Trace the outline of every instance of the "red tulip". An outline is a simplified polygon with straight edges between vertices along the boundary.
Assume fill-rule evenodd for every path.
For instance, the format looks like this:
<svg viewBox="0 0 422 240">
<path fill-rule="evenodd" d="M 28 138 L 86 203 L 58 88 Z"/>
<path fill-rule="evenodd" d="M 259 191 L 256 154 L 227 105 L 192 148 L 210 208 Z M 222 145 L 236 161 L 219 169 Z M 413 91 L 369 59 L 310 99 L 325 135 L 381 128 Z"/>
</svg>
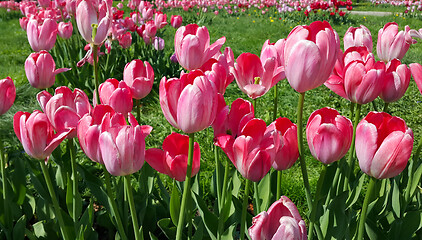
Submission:
<svg viewBox="0 0 422 240">
<path fill-rule="evenodd" d="M 9 77 L 4 78 L 6 79 L 1 79 L 0 82 L 0 116 L 7 112 L 10 109 L 13 104 L 15 100 L 16 94 L 16 89 L 12 79 Z"/>
<path fill-rule="evenodd" d="M 137 99 L 141 99 L 145 97 L 149 94 L 152 89 L 154 81 L 154 73 L 153 69 L 150 64 L 146 61 L 138 60 L 140 59 L 136 59 L 126 64 L 123 74 L 123 81 L 130 87 L 133 98 Z"/>
<path fill-rule="evenodd" d="M 400 99 L 405 93 L 408 87 L 410 82 L 411 74 L 410 70 L 405 64 L 401 64 L 400 60 L 394 59 L 386 65 L 386 72 L 383 79 L 383 86 L 382 90 L 380 94 L 380 98 L 386 102 L 391 103 L 389 102 L 394 102 Z"/>
<path fill-rule="evenodd" d="M 107 79 L 104 83 L 100 84 L 98 91 L 99 93 L 101 103 L 109 105 L 117 112 L 121 113 L 125 115 L 131 111 L 133 107 L 133 103 L 131 91 L 124 81 L 118 81 L 117 79 L 111 78 L 112 79 Z"/>
<path fill-rule="evenodd" d="M 393 117 L 385 112 L 370 112 L 358 125 L 356 131 L 356 155 L 358 159 L 361 170 L 368 175 L 378 179 L 382 179 L 394 177 L 401 173 L 406 166 L 410 157 L 412 151 L 414 139 L 412 130 L 408 128 L 404 120 L 398 117 Z"/>
<path fill-rule="evenodd" d="M 40 26 L 37 19 L 33 18 L 28 21 L 27 28 L 27 34 L 29 43 L 32 49 L 36 52 L 43 50 L 50 51 L 54 46 L 56 41 L 58 26 L 55 20 L 48 18 L 44 19 L 43 23 Z"/>
<path fill-rule="evenodd" d="M 282 118 L 280 117 L 269 125 L 268 130 L 273 130 L 273 129 L 277 131 L 281 138 L 283 143 L 276 151 L 275 157 L 274 161 L 272 165 L 273 168 L 279 171 L 285 170 L 291 168 L 296 161 L 299 157 L 298 145 L 297 132 L 297 128 L 296 124 L 292 123 L 288 118 Z"/>
<path fill-rule="evenodd" d="M 182 16 L 178 15 L 172 15 L 171 18 L 171 25 L 172 27 L 178 29 L 182 24 L 182 20 L 183 22 Z"/>
</svg>

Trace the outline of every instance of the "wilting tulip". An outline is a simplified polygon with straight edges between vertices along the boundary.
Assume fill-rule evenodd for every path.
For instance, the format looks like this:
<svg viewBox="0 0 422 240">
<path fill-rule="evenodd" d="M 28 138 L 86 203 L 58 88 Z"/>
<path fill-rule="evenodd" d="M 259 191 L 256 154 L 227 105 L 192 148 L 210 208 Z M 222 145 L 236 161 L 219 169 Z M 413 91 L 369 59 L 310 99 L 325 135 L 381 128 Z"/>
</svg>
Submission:
<svg viewBox="0 0 422 240">
<path fill-rule="evenodd" d="M 136 99 L 141 99 L 145 97 L 149 94 L 152 89 L 154 81 L 154 73 L 153 69 L 150 64 L 146 61 L 142 62 L 142 60 L 136 59 L 126 64 L 123 74 L 123 80 L 127 85 L 131 89 L 132 97 Z"/>
<path fill-rule="evenodd" d="M 411 72 L 412 75 L 414 79 L 421 94 L 422 94 L 422 66 L 418 63 L 413 63 L 409 65 Z"/>
<path fill-rule="evenodd" d="M 0 116 L 7 112 L 10 109 L 13 104 L 15 100 L 16 94 L 16 89 L 12 79 L 9 77 L 4 78 L 6 79 L 1 79 L 0 82 Z"/>
<path fill-rule="evenodd" d="M 133 107 L 133 103 L 131 91 L 130 89 L 124 81 L 118 81 L 117 79 L 111 78 L 112 79 L 107 79 L 104 83 L 100 84 L 98 91 L 99 93 L 101 103 L 109 105 L 117 112 L 121 113 L 125 115 L 131 111 Z"/>
<path fill-rule="evenodd" d="M 268 130 L 276 130 L 282 139 L 283 145 L 276 150 L 275 157 L 272 167 L 277 170 L 280 171 L 288 169 L 292 167 L 299 157 L 298 144 L 297 132 L 297 128 L 296 124 L 292 123 L 288 118 L 284 118 L 280 117 L 273 122 L 269 125 Z"/>
<path fill-rule="evenodd" d="M 283 144 L 277 132 L 271 129 L 267 129 L 266 124 L 263 120 L 254 118 L 246 123 L 239 134 L 236 138 L 229 134 L 216 136 L 215 144 L 223 150 L 244 178 L 256 182 L 260 181 L 269 171 L 274 160 L 274 156 L 277 149 Z"/>
<path fill-rule="evenodd" d="M 412 130 L 408 128 L 404 120 L 398 117 L 393 117 L 385 112 L 370 112 L 358 125 L 356 131 L 356 155 L 358 159 L 361 170 L 368 175 L 378 179 L 382 179 L 394 177 L 401 173 L 406 166 L 410 157 L 412 151 L 414 139 Z"/>
<path fill-rule="evenodd" d="M 178 15 L 172 15 L 171 18 L 171 26 L 176 29 L 178 29 L 182 24 L 182 20 L 183 22 L 182 16 Z"/>
<path fill-rule="evenodd" d="M 37 110 L 36 110 L 31 114 L 27 112 L 23 112 L 19 111 L 14 115 L 13 124 L 14 131 L 16 135 L 22 144 L 24 149 L 27 154 L 36 159 L 40 160 L 44 160 L 48 159 L 51 154 L 56 147 L 66 138 L 71 131 L 71 128 L 64 131 L 58 131 L 55 134 L 53 127 L 45 114 Z"/>
<path fill-rule="evenodd" d="M 272 204 L 267 212 L 262 212 L 253 218 L 252 225 L 248 231 L 252 240 L 279 240 L 283 239 L 300 240 L 307 240 L 307 235 L 306 224 L 302 219 L 298 210 L 294 203 L 286 196 L 281 196 L 281 198 Z"/>
<path fill-rule="evenodd" d="M 186 177 L 187 164 L 188 160 L 189 140 L 188 136 L 176 133 L 172 133 L 164 139 L 162 146 L 163 150 L 155 148 L 151 148 L 146 151 L 146 160 L 150 166 L 159 172 L 165 174 L 174 179 L 180 182 L 184 181 Z M 200 167 L 200 150 L 199 145 L 196 141 L 194 144 L 193 156 L 192 171 L 191 177 L 195 176 L 198 172 Z"/>
<path fill-rule="evenodd" d="M 71 22 L 60 22 L 58 26 L 58 34 L 61 38 L 65 39 L 69 39 L 72 35 L 73 31 L 73 27 Z"/>
<path fill-rule="evenodd" d="M 74 138 L 77 134 L 76 129 L 80 118 L 86 114 L 91 112 L 92 108 L 90 104 L 87 96 L 82 90 L 75 88 L 73 93 L 68 87 L 62 86 L 55 89 L 55 95 L 53 96 L 49 93 L 47 91 L 43 91 L 37 94 L 37 99 L 42 109 L 47 116 L 54 129 L 58 132 L 66 131 L 70 129 L 71 131 L 67 138 Z"/>
<path fill-rule="evenodd" d="M 372 52 L 373 46 L 372 38 L 371 33 L 364 25 L 360 25 L 360 27 L 349 27 L 349 28 L 346 32 L 343 40 L 344 42 L 344 49 L 346 50 L 351 47 L 356 47 L 363 46 L 367 48 L 369 52 Z"/>
<path fill-rule="evenodd" d="M 38 89 L 43 89 L 48 88 L 53 86 L 55 82 L 55 77 L 57 74 L 71 70 L 70 68 L 65 68 L 55 69 L 55 63 L 52 57 L 47 51 L 43 50 L 43 51 L 35 53 L 31 53 L 25 62 L 25 72 L 28 80 L 31 86 Z"/>
<path fill-rule="evenodd" d="M 298 92 L 302 93 L 315 88 L 323 84 L 329 77 L 334 67 L 336 61 L 339 48 L 339 41 L 337 33 L 334 31 L 329 23 L 325 21 L 324 22 L 316 21 L 307 26 L 298 26 L 293 29 L 287 37 L 284 50 L 285 74 L 291 86 Z"/>
<path fill-rule="evenodd" d="M 43 50 L 50 51 L 54 46 L 56 41 L 58 26 L 55 20 L 48 18 L 44 19 L 43 23 L 40 26 L 35 18 L 33 18 L 28 21 L 27 28 L 27 35 L 29 43 L 32 49 L 36 52 Z"/>
<path fill-rule="evenodd" d="M 386 24 L 383 28 L 379 30 L 378 34 L 377 49 L 377 54 L 380 59 L 386 63 L 390 61 L 395 58 L 401 60 L 404 56 L 408 50 L 411 44 L 417 42 L 411 38 L 410 33 L 410 27 L 406 25 L 404 31 L 398 31 L 398 24 L 394 22 L 391 22 Z"/>
<path fill-rule="evenodd" d="M 380 94 L 381 99 L 388 103 L 397 101 L 404 95 L 408 87 L 410 82 L 411 74 L 410 70 L 405 64 L 401 64 L 400 60 L 394 59 L 386 65 L 386 72 L 383 78 L 383 83 L 382 90 Z"/>
<path fill-rule="evenodd" d="M 227 47 L 222 54 L 217 53 L 214 57 L 208 60 L 200 69 L 204 72 L 208 79 L 214 83 L 219 93 L 224 95 L 225 91 L 228 86 L 234 79 L 234 75 L 230 72 L 230 68 L 234 68 L 234 60 L 233 53 L 231 48 Z"/>
<path fill-rule="evenodd" d="M 170 124 L 186 133 L 192 133 L 200 131 L 210 126 L 213 122 L 217 113 L 217 108 L 218 94 L 214 84 L 198 69 L 187 74 L 182 72 L 180 78 L 167 79 L 163 77 L 160 83 L 159 91 L 161 108 L 167 120 Z"/>
<path fill-rule="evenodd" d="M 213 56 L 218 52 L 225 41 L 225 37 L 224 36 L 219 39 L 214 43 L 210 46 L 210 39 L 208 30 L 205 26 L 201 27 L 195 24 L 189 24 L 189 25 L 180 27 L 177 31 L 175 35 L 175 51 L 179 64 L 186 69 L 190 71 L 199 68 Z"/>
<path fill-rule="evenodd" d="M 152 127 L 147 125 L 139 125 L 133 115 L 129 113 L 129 117 L 128 118 L 130 125 L 118 125 L 110 127 L 107 131 L 102 132 L 99 138 L 99 144 L 104 164 L 109 173 L 115 176 L 122 176 L 134 173 L 141 169 L 145 160 L 145 137 L 150 134 Z"/>
<path fill-rule="evenodd" d="M 76 15 L 76 20 L 79 31 L 81 35 L 88 43 L 92 43 L 96 45 L 100 45 L 106 38 L 112 21 L 111 16 L 111 11 L 110 9 L 112 4 L 110 0 L 102 0 L 98 2 L 93 0 L 81 0 L 77 6 Z M 95 27 L 97 28 L 94 37 L 93 34 L 93 29 Z"/>
<path fill-rule="evenodd" d="M 311 154 L 319 161 L 325 164 L 330 164 L 344 157 L 351 145 L 353 133 L 353 129 L 352 122 L 347 118 L 339 114 L 337 110 L 326 107 L 321 109 L 314 111 L 308 119 L 306 130 L 306 135 Z"/>
</svg>

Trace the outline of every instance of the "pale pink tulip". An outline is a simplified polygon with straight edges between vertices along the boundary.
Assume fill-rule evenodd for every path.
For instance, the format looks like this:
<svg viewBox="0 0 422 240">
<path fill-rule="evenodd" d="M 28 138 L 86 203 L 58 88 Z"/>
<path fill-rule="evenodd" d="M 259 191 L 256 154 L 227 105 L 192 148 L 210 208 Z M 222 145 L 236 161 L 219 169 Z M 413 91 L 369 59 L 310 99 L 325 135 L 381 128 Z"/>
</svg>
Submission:
<svg viewBox="0 0 422 240">
<path fill-rule="evenodd" d="M 380 59 L 386 63 L 390 61 L 395 58 L 401 60 L 404 56 L 408 50 L 411 44 L 417 42 L 411 38 L 410 33 L 410 27 L 406 25 L 404 31 L 399 32 L 399 28 L 397 23 L 393 22 L 388 22 L 383 28 L 379 30 L 378 34 L 377 49 L 377 54 Z"/>
<path fill-rule="evenodd" d="M 82 0 L 77 4 L 76 16 L 76 20 L 79 31 L 81 35 L 88 43 L 92 43 L 96 45 L 100 45 L 103 41 L 104 42 L 108 34 L 111 24 L 111 10 L 112 0 L 103 0 L 99 1 L 93 0 Z M 93 29 L 96 25 L 97 29 L 94 37 L 93 35 Z"/>
<path fill-rule="evenodd" d="M 422 66 L 418 63 L 413 63 L 409 65 L 411 72 L 412 75 L 414 79 L 421 94 L 422 94 Z"/>
<path fill-rule="evenodd" d="M 121 113 L 125 115 L 131 111 L 133 107 L 133 103 L 131 91 L 130 89 L 124 81 L 118 81 L 117 79 L 111 78 L 112 79 L 107 79 L 104 83 L 100 84 L 98 91 L 99 92 L 100 100 L 102 104 L 110 105 L 115 111 Z"/>
<path fill-rule="evenodd" d="M 343 39 L 344 43 L 344 49 L 346 50 L 351 47 L 356 47 L 363 46 L 367 48 L 369 52 L 372 52 L 373 47 L 372 36 L 370 31 L 364 25 L 360 25 L 360 27 L 351 27 L 347 30 Z"/>
<path fill-rule="evenodd" d="M 162 13 L 163 12 L 157 12 L 156 11 L 154 20 L 155 26 L 158 28 L 156 29 L 161 29 L 165 26 L 167 25 L 167 15 Z"/>
<path fill-rule="evenodd" d="M 58 34 L 61 38 L 65 39 L 69 39 L 72 35 L 73 31 L 73 27 L 71 22 L 60 22 L 58 26 Z"/>
<path fill-rule="evenodd" d="M 153 69 L 150 64 L 146 61 L 142 62 L 142 60 L 136 59 L 126 64 L 123 74 L 123 80 L 127 85 L 131 89 L 132 97 L 136 99 L 141 99 L 145 97 L 149 94 L 152 89 L 154 81 L 154 73 Z"/>
<path fill-rule="evenodd" d="M 411 74 L 410 70 L 405 64 L 401 64 L 400 60 L 394 59 L 386 65 L 386 72 L 383 79 L 383 87 L 380 96 L 381 99 L 388 103 L 397 101 L 404 95 L 408 87 L 410 82 Z"/>
<path fill-rule="evenodd" d="M 50 51 L 54 46 L 56 41 L 58 26 L 55 20 L 48 18 L 45 19 L 41 25 L 37 22 L 39 21 L 33 18 L 28 21 L 27 28 L 27 35 L 29 43 L 32 49 L 36 52 L 43 50 Z"/>
<path fill-rule="evenodd" d="M 0 82 L 0 116 L 7 112 L 10 109 L 14 102 L 16 97 L 16 89 L 12 79 L 9 77 L 4 78 L 6 79 L 1 79 Z"/>
</svg>

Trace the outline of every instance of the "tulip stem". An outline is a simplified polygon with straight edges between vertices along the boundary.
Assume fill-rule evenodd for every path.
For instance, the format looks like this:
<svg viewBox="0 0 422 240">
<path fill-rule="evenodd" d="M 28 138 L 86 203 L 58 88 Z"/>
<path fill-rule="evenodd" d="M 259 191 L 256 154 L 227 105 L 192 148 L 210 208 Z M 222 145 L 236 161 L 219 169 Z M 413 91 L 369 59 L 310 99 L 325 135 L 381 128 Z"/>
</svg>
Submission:
<svg viewBox="0 0 422 240">
<path fill-rule="evenodd" d="M 192 172 L 193 157 L 194 147 L 194 133 L 190 133 L 188 134 L 189 138 L 189 145 L 188 160 L 186 174 L 186 179 L 184 185 L 183 193 L 180 212 L 178 223 L 176 236 L 176 240 L 181 240 L 183 235 L 184 219 L 185 219 L 186 207 L 189 194 L 191 190 L 190 185 L 191 178 Z"/>
<path fill-rule="evenodd" d="M 76 222 L 77 224 L 78 217 L 76 211 L 77 205 L 76 205 L 78 190 L 78 179 L 76 169 L 76 152 L 74 144 L 73 139 L 68 139 L 68 148 L 70 152 L 71 163 L 72 175 L 72 186 L 73 194 L 72 199 L 73 197 L 72 206 L 72 216 L 75 224 Z"/>
<path fill-rule="evenodd" d="M 383 111 L 384 112 L 388 113 L 388 109 L 389 103 L 388 102 L 384 102 L 384 106 Z"/>
<path fill-rule="evenodd" d="M 221 213 L 222 205 L 222 198 L 221 200 L 222 192 L 220 182 L 221 174 L 219 164 L 218 148 L 215 144 L 214 147 L 214 152 L 216 171 L 216 180 L 217 194 L 218 202 L 217 200 L 218 206 L 218 212 Z"/>
<path fill-rule="evenodd" d="M 91 46 L 93 53 L 93 58 L 94 76 L 94 82 L 96 98 L 96 104 L 100 104 L 100 99 L 98 87 L 99 87 L 98 70 L 98 58 L 97 60 L 98 52 L 98 46 L 92 43 Z"/>
<path fill-rule="evenodd" d="M 137 215 L 134 202 L 132 187 L 130 180 L 130 175 L 126 175 L 125 178 L 125 179 L 127 186 L 127 191 L 126 193 L 128 198 L 129 204 L 132 220 L 135 238 L 136 240 L 140 240 L 139 227 Z"/>
<path fill-rule="evenodd" d="M 62 216 L 60 207 L 56 197 L 49 173 L 45 162 L 40 160 L 40 164 L 47 186 L 49 192 L 52 200 L 55 212 L 56 217 L 57 217 L 62 235 L 64 240 L 70 239 L 67 232 L 66 233 L 64 221 Z"/>
<path fill-rule="evenodd" d="M 106 189 L 109 203 L 111 208 L 111 212 L 114 214 L 115 220 L 117 224 L 118 231 L 122 240 L 127 240 L 127 236 L 126 236 L 118 210 L 117 205 L 114 199 L 112 192 L 111 186 L 110 175 L 106 169 L 104 164 L 100 164 L 103 169 L 104 174 L 105 178 Z"/>
<path fill-rule="evenodd" d="M 225 162 L 226 162 L 224 174 L 223 187 L 222 191 L 221 204 L 221 208 L 219 214 L 218 231 L 218 240 L 220 240 L 223 233 L 224 233 L 224 229 L 223 228 L 225 219 L 221 218 L 222 214 L 221 210 L 224 208 L 226 199 L 227 192 L 228 178 L 230 168 L 229 161 L 226 160 Z"/>
<path fill-rule="evenodd" d="M 318 202 L 320 197 L 322 186 L 324 183 L 325 176 L 327 171 L 327 167 L 324 163 L 323 165 L 323 169 L 320 174 L 320 179 L 318 180 L 317 189 L 313 203 L 313 210 L 311 213 L 310 219 L 309 234 L 309 239 L 312 240 L 314 232 L 313 232 L 315 225 L 316 218 L 316 214 L 317 210 L 316 210 Z M 320 239 L 319 236 L 318 239 Z M 329 197 L 328 195 L 327 198 Z"/>
<path fill-rule="evenodd" d="M 301 93 L 300 93 L 297 110 L 297 128 L 299 157 L 302 174 L 305 188 L 305 193 L 309 210 L 309 212 L 312 212 L 312 200 L 308 176 L 305 159 L 304 158 L 303 137 L 303 127 L 302 120 L 304 100 L 305 96 L 305 92 Z"/>
<path fill-rule="evenodd" d="M 370 180 L 368 185 L 366 194 L 362 208 L 358 229 L 358 238 L 356 239 L 365 239 L 363 238 L 365 230 L 365 224 L 367 215 L 367 211 L 369 203 L 371 199 L 376 182 L 377 179 L 370 177 Z"/>
<path fill-rule="evenodd" d="M 275 121 L 277 117 L 278 100 L 278 96 L 277 91 L 278 93 L 277 89 L 278 83 L 274 85 L 274 104 L 273 117 L 273 121 Z"/>
<path fill-rule="evenodd" d="M 257 106 L 256 107 L 257 99 L 253 99 L 252 102 L 253 107 L 254 111 L 254 115 L 256 116 L 257 110 L 256 108 Z"/>
<path fill-rule="evenodd" d="M 260 213 L 261 211 L 261 204 L 259 195 L 258 190 L 258 182 L 254 182 L 253 184 L 254 188 L 254 194 L 255 204 L 254 209 L 256 209 L 255 213 Z"/>
<path fill-rule="evenodd" d="M 243 197 L 242 211 L 241 220 L 240 225 L 241 223 L 240 230 L 240 239 L 243 240 L 245 239 L 245 228 L 247 224 L 246 223 L 246 218 L 248 205 L 249 189 L 250 184 L 250 180 L 246 179 L 245 186 L 244 199 Z"/>
<path fill-rule="evenodd" d="M 137 117 L 136 117 L 139 124 L 140 124 L 140 120 L 141 116 L 140 111 L 140 100 L 138 99 L 135 100 L 137 115 Z"/>
<path fill-rule="evenodd" d="M 280 199 L 281 195 L 281 191 L 282 177 L 282 171 L 277 171 L 277 185 L 276 200 Z"/>
<path fill-rule="evenodd" d="M 353 124 L 353 134 L 351 146 L 349 156 L 348 162 L 348 167 L 346 173 L 345 179 L 343 187 L 343 190 L 346 191 L 348 187 L 350 175 L 352 172 L 354 168 L 355 163 L 354 159 L 355 153 L 355 147 L 356 131 L 357 125 L 360 119 L 361 106 L 363 106 L 361 104 L 357 104 L 354 121 Z"/>
<path fill-rule="evenodd" d="M 4 216 L 5 214 L 4 222 L 7 228 L 11 229 L 10 223 L 12 223 L 9 218 L 9 211 L 10 207 L 8 205 L 7 186 L 7 177 L 5 169 L 6 167 L 6 159 L 4 149 L 4 145 L 2 139 L 0 139 L 0 158 L 2 181 L 3 196 L 4 210 Z"/>
</svg>

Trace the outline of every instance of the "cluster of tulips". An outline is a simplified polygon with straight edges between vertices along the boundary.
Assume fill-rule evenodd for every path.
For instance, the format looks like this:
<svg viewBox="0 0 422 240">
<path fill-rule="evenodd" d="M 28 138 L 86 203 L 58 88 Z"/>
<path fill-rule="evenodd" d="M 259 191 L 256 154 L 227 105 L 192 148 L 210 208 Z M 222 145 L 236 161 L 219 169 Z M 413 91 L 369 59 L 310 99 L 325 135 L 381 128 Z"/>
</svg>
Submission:
<svg viewBox="0 0 422 240">
<path fill-rule="evenodd" d="M 147 164 L 157 171 L 185 185 L 174 183 L 170 208 L 171 220 L 175 227 L 168 234 L 178 240 L 194 234 L 207 234 L 213 239 L 232 237 L 259 239 L 313 239 L 315 234 L 321 240 L 330 233 L 319 207 L 326 208 L 344 193 L 352 195 L 348 204 L 355 205 L 360 192 L 356 191 L 355 155 L 362 171 L 370 177 L 366 196 L 359 214 L 359 222 L 351 234 L 361 240 L 368 232 L 365 227 L 369 203 L 374 199 L 374 190 L 381 180 L 398 176 L 406 167 L 412 152 L 414 139 L 412 131 L 401 118 L 387 113 L 389 104 L 398 100 L 406 93 L 412 74 L 422 93 L 422 66 L 416 62 L 407 66 L 400 62 L 416 37 L 422 39 L 422 32 L 411 29 L 407 26 L 400 32 L 397 23 L 387 23 L 378 33 L 377 50 L 378 62 L 372 52 L 373 44 L 371 33 L 365 26 L 350 27 L 344 37 L 344 52 L 340 48 L 339 36 L 329 23 L 317 21 L 310 24 L 295 27 L 286 38 L 273 43 L 267 40 L 263 44 L 260 56 L 250 53 L 241 53 L 236 60 L 230 47 L 222 48 L 226 40 L 223 36 L 211 44 L 208 29 L 194 24 L 183 25 L 180 16 L 171 17 L 171 25 L 178 29 L 174 39 L 175 52 L 173 58 L 186 70 L 171 78 L 159 76 L 159 100 L 162 112 L 169 124 L 185 134 L 173 132 L 164 139 L 161 148 L 148 148 L 144 140 L 154 131 L 150 125 L 141 125 L 140 101 L 150 93 L 154 82 L 154 70 L 148 62 L 137 59 L 128 62 L 123 71 L 123 80 L 109 78 L 101 84 L 98 77 L 98 48 L 115 38 L 123 48 L 132 36 L 128 31 L 137 32 L 146 45 L 159 40 L 155 32 L 167 24 L 166 15 L 153 9 L 149 2 L 131 0 L 127 6 L 136 10 L 127 18 L 107 0 L 60 1 L 21 2 L 20 9 L 26 17 L 20 20 L 22 28 L 27 30 L 29 43 L 34 51 L 25 62 L 25 71 L 29 82 L 34 88 L 45 89 L 36 95 L 42 111 L 36 110 L 32 113 L 19 111 L 14 115 L 13 128 L 27 155 L 39 161 L 52 202 L 62 239 L 73 239 L 81 230 L 68 228 L 65 219 L 72 218 L 75 227 L 81 225 L 78 211 L 79 181 L 76 140 L 84 154 L 103 168 L 109 209 L 120 238 L 125 240 L 129 236 L 114 197 L 118 189 L 114 188 L 109 175 L 125 177 L 125 198 L 130 208 L 134 239 L 143 239 L 132 188 L 131 176 Z M 201 155 L 199 144 L 194 141 L 195 134 L 211 126 L 214 132 L 213 143 L 222 150 L 243 178 L 244 189 L 242 203 L 229 192 L 235 180 L 229 176 L 230 163 L 226 162 L 222 179 L 217 192 L 215 213 L 208 210 L 195 187 L 193 179 L 200 169 Z M 88 43 L 88 51 L 81 64 L 88 60 L 93 66 L 94 89 L 92 102 L 84 91 L 63 86 L 56 87 L 53 96 L 50 92 L 57 74 L 73 69 L 66 68 L 57 69 L 49 51 L 54 47 L 57 33 L 62 39 L 73 34 L 72 23 L 65 20 L 75 16 L 80 36 Z M 286 118 L 278 116 L 277 105 L 274 105 L 273 120 L 269 125 L 254 114 L 259 105 L 257 100 L 272 89 L 277 103 L 277 83 L 285 78 L 299 95 L 296 125 Z M 62 210 L 49 174 L 49 159 L 53 151 L 67 138 L 71 167 L 69 186 L 73 200 L 68 206 L 68 214 Z M 326 107 L 314 111 L 310 116 L 304 131 L 302 122 L 305 93 L 324 84 L 336 94 L 351 102 L 353 122 L 334 109 Z M 293 166 L 299 158 L 308 209 L 308 229 L 295 205 L 287 196 L 281 196 L 281 172 Z M 323 164 L 319 185 L 313 198 L 306 168 L 303 131 L 305 133 L 311 155 Z M 4 114 L 14 102 L 16 92 L 12 78 L 0 79 L 0 114 Z M 240 98 L 228 105 L 224 98 L 226 89 L 234 80 L 250 101 Z M 385 102 L 384 112 L 370 112 L 360 121 L 361 107 L 379 97 Z M 405 202 L 409 205 L 416 193 L 413 182 L 419 183 L 422 172 L 418 167 L 406 191 Z M 250 223 L 248 215 L 249 197 L 252 182 L 254 187 L 253 207 L 257 214 Z M 7 204 L 5 164 L 5 154 L 1 151 L 3 192 L 3 202 Z M 271 167 L 277 171 L 276 194 L 271 195 Z M 193 221 L 195 208 L 200 216 L 201 225 Z M 175 5 L 165 7 L 185 6 L 185 1 L 164 3 Z M 216 148 L 216 162 L 222 161 Z M 326 182 L 331 168 L 334 176 Z M 179 188 L 183 193 L 181 201 L 178 195 Z M 136 105 L 136 117 L 131 113 Z M 233 219 L 228 217 L 234 208 Z M 5 219 L 11 217 L 7 211 Z"/>
</svg>

